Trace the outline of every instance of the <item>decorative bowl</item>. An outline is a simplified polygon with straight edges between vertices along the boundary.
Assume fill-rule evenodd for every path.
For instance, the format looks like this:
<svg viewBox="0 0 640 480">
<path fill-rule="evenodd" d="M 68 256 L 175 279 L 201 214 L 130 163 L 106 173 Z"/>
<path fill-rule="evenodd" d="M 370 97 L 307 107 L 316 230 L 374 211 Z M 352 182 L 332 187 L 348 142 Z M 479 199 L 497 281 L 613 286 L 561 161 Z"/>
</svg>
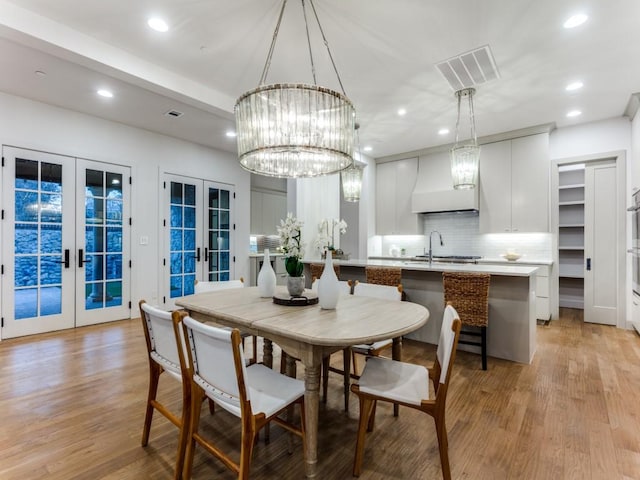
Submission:
<svg viewBox="0 0 640 480">
<path fill-rule="evenodd" d="M 521 259 L 522 255 L 514 252 L 509 252 L 505 254 L 502 254 L 501 257 L 502 257 L 508 261 L 517 261 L 520 257 Z"/>
</svg>

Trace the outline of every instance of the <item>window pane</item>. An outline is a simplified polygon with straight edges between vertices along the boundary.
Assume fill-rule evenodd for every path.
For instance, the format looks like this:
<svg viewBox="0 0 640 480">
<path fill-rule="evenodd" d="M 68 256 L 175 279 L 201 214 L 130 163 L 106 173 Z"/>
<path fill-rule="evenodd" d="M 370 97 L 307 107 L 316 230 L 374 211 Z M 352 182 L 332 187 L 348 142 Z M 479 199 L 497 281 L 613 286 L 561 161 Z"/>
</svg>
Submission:
<svg viewBox="0 0 640 480">
<path fill-rule="evenodd" d="M 219 278 L 220 276 L 220 281 L 228 281 L 229 279 L 229 273 L 228 271 L 226 272 L 220 272 Z"/>
<path fill-rule="evenodd" d="M 185 275 L 184 278 L 184 295 L 190 295 L 194 293 L 195 275 Z"/>
<path fill-rule="evenodd" d="M 185 252 L 184 257 L 185 264 L 184 265 L 184 273 L 194 273 L 195 271 L 195 254 L 190 252 L 189 253 Z"/>
<path fill-rule="evenodd" d="M 175 182 L 171 182 L 171 204 L 177 204 L 181 205 L 183 203 L 182 200 L 182 184 L 180 183 Z"/>
<path fill-rule="evenodd" d="M 107 255 L 106 258 L 107 265 L 106 266 L 106 277 L 108 280 L 121 279 L 122 277 L 122 255 L 115 255 Z"/>
<path fill-rule="evenodd" d="M 171 215 L 170 226 L 173 227 L 182 227 L 182 207 L 180 206 L 171 206 Z"/>
<path fill-rule="evenodd" d="M 40 195 L 40 205 L 41 215 L 40 217 L 42 222 L 58 223 L 62 222 L 62 194 L 43 194 Z"/>
<path fill-rule="evenodd" d="M 190 205 L 195 206 L 196 204 L 196 190 L 195 185 L 193 185 L 185 184 L 185 197 L 184 204 L 186 205 Z"/>
<path fill-rule="evenodd" d="M 38 212 L 39 208 L 38 201 L 38 196 L 37 192 L 33 192 L 15 191 L 15 220 L 19 222 L 21 221 L 28 222 L 36 222 L 38 218 Z"/>
<path fill-rule="evenodd" d="M 213 251 L 218 250 L 218 232 L 216 231 L 212 231 L 210 232 L 209 233 L 209 249 Z"/>
<path fill-rule="evenodd" d="M 106 172 L 107 193 L 107 197 L 114 199 L 122 199 L 122 184 L 123 178 L 121 174 Z"/>
<path fill-rule="evenodd" d="M 184 227 L 187 228 L 195 228 L 196 217 L 195 212 L 195 208 L 189 207 L 185 207 L 184 210 Z"/>
<path fill-rule="evenodd" d="M 229 211 L 220 211 L 220 228 L 223 229 L 227 229 L 227 231 L 230 227 L 229 217 L 230 217 Z"/>
<path fill-rule="evenodd" d="M 41 165 L 41 190 L 49 192 L 61 192 L 62 176 L 62 165 L 43 162 Z"/>
<path fill-rule="evenodd" d="M 171 253 L 170 258 L 171 256 L 170 265 L 170 274 L 174 275 L 175 274 L 181 274 L 182 272 L 182 253 Z"/>
<path fill-rule="evenodd" d="M 220 254 L 220 266 L 219 270 L 229 270 L 229 253 L 227 252 L 223 252 L 221 253 Z"/>
<path fill-rule="evenodd" d="M 40 284 L 45 285 L 62 284 L 62 264 L 60 263 L 62 260 L 62 256 L 55 256 L 48 255 L 40 257 Z"/>
<path fill-rule="evenodd" d="M 176 229 L 172 228 L 170 231 L 170 250 L 173 252 L 182 250 L 182 229 Z"/>
<path fill-rule="evenodd" d="M 62 290 L 61 286 L 56 286 L 54 287 L 46 287 L 40 288 L 40 315 L 43 316 L 60 314 L 62 310 L 61 306 L 62 304 Z"/>
<path fill-rule="evenodd" d="M 184 230 L 184 249 L 187 250 L 195 250 L 196 248 L 195 240 L 196 234 L 195 230 Z"/>
<path fill-rule="evenodd" d="M 107 307 L 118 306 L 122 305 L 122 282 L 118 281 L 106 282 L 106 297 L 105 299 Z"/>
<path fill-rule="evenodd" d="M 31 318 L 37 316 L 38 298 L 38 288 L 29 288 L 27 289 L 16 289 L 14 293 L 15 315 L 15 319 Z"/>
<path fill-rule="evenodd" d="M 219 190 L 210 188 L 209 191 L 209 207 L 212 208 L 218 208 L 219 206 Z"/>
<path fill-rule="evenodd" d="M 86 172 L 86 188 L 90 193 L 91 196 L 96 197 L 105 197 L 104 189 L 104 185 L 103 172 L 95 170 L 87 169 Z"/>
<path fill-rule="evenodd" d="M 85 233 L 86 253 L 99 253 L 104 252 L 104 227 L 95 227 L 87 226 Z"/>
<path fill-rule="evenodd" d="M 223 209 L 229 209 L 230 207 L 230 198 L 229 191 L 225 190 L 220 190 L 220 208 Z"/>
<path fill-rule="evenodd" d="M 107 227 L 107 252 L 122 252 L 122 235 L 123 235 L 121 227 Z"/>
<path fill-rule="evenodd" d="M 37 224 L 31 224 L 15 223 L 15 253 L 18 254 L 37 253 L 38 245 L 38 228 Z M 60 246 L 61 244 L 61 233 L 60 235 Z"/>
<path fill-rule="evenodd" d="M 104 199 L 88 197 L 85 202 L 85 218 L 87 224 L 102 224 L 104 221 Z"/>
<path fill-rule="evenodd" d="M 175 276 L 171 276 L 170 281 L 170 297 L 173 298 L 177 297 L 182 296 L 182 277 L 181 275 L 177 275 Z"/>
<path fill-rule="evenodd" d="M 86 298 L 85 307 L 87 310 L 103 308 L 104 304 L 104 294 L 103 283 L 99 282 L 98 283 L 86 284 L 85 289 L 85 300 Z"/>
<path fill-rule="evenodd" d="M 41 225 L 40 249 L 40 253 L 62 253 L 62 225 Z M 34 238 L 34 249 L 38 243 Z"/>
<path fill-rule="evenodd" d="M 210 210 L 209 213 L 209 229 L 218 229 L 219 227 L 219 211 L 217 210 Z"/>
<path fill-rule="evenodd" d="M 38 162 L 30 160 L 16 158 L 15 188 L 23 189 L 38 190 Z"/>
<path fill-rule="evenodd" d="M 123 201 L 118 199 L 108 199 L 106 204 L 107 206 L 107 213 L 106 218 L 108 223 L 113 224 L 121 224 L 123 216 Z"/>
<path fill-rule="evenodd" d="M 229 250 L 229 231 L 220 231 L 219 234 L 217 241 L 218 239 L 218 249 L 221 250 Z"/>
<path fill-rule="evenodd" d="M 87 282 L 104 280 L 104 255 L 88 255 L 84 266 L 86 269 L 85 275 L 85 279 Z"/>
<path fill-rule="evenodd" d="M 37 256 L 16 256 L 15 259 L 14 283 L 15 287 L 32 286 L 36 286 L 38 281 L 37 262 Z"/>
</svg>

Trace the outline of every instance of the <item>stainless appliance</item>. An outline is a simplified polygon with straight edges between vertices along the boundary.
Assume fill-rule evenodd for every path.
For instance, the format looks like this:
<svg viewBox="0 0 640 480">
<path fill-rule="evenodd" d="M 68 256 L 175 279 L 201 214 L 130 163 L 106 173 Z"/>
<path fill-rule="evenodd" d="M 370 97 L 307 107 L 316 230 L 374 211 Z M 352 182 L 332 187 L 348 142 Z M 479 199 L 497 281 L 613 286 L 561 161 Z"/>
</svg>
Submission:
<svg viewBox="0 0 640 480">
<path fill-rule="evenodd" d="M 632 286 L 634 295 L 640 297 L 640 189 L 632 197 L 632 206 L 628 210 L 632 215 L 632 249 L 628 252 L 631 253 L 632 269 Z"/>
</svg>

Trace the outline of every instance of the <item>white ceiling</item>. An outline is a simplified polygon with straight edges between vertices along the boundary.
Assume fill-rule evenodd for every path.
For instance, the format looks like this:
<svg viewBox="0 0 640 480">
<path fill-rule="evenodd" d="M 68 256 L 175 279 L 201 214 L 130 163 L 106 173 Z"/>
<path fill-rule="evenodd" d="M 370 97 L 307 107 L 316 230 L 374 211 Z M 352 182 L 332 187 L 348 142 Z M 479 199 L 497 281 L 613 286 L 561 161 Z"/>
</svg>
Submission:
<svg viewBox="0 0 640 480">
<path fill-rule="evenodd" d="M 358 110 L 361 144 L 371 146 L 375 158 L 453 142 L 456 104 L 453 91 L 433 65 L 444 59 L 489 44 L 502 78 L 478 87 L 474 103 L 479 137 L 553 122 L 559 127 L 624 115 L 631 94 L 640 91 L 640 2 L 636 0 L 392 0 L 315 0 L 316 7 L 345 89 Z M 239 94 L 257 86 L 282 0 L 0 0 L 0 90 L 229 151 L 235 151 L 235 141 L 224 134 L 234 128 L 233 107 Z M 289 0 L 267 82 L 312 82 L 299 0 Z M 311 30 L 318 84 L 340 90 L 317 31 Z M 152 15 L 162 16 L 171 26 L 165 35 L 148 29 L 145 21 Z M 564 20 L 578 11 L 590 16 L 584 25 L 570 30 L 562 28 Z M 565 93 L 565 84 L 580 79 L 585 85 L 579 92 Z M 94 94 L 101 86 L 115 91 L 114 99 L 103 99 Z M 172 108 L 185 113 L 180 119 L 163 115 Z M 565 114 L 574 108 L 584 112 L 571 120 Z M 452 131 L 447 137 L 436 134 L 444 126 Z M 395 112 L 404 107 L 408 113 L 401 117 Z M 46 76 L 36 75 L 35 70 L 46 72 Z"/>
</svg>

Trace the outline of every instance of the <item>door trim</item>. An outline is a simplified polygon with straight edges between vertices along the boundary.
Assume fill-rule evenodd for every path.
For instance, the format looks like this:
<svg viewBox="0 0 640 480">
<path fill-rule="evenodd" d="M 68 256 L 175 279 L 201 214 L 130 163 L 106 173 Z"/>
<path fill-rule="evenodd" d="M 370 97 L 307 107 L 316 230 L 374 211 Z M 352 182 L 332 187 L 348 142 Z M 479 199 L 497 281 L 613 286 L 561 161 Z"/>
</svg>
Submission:
<svg viewBox="0 0 640 480">
<path fill-rule="evenodd" d="M 558 206 L 559 198 L 558 189 L 559 183 L 558 166 L 576 163 L 587 163 L 608 160 L 614 161 L 616 166 L 616 181 L 618 186 L 616 202 L 617 246 L 617 257 L 618 285 L 625 288 L 618 288 L 617 301 L 617 316 L 616 327 L 621 328 L 628 328 L 626 320 L 627 302 L 629 286 L 627 280 L 626 244 L 627 232 L 626 202 L 626 151 L 621 150 L 570 157 L 551 159 L 551 224 L 553 265 L 551 274 L 552 284 L 552 291 L 557 292 L 553 299 L 552 310 L 552 318 L 556 320 L 559 316 L 558 290 L 559 286 L 558 228 L 559 222 Z"/>
</svg>

